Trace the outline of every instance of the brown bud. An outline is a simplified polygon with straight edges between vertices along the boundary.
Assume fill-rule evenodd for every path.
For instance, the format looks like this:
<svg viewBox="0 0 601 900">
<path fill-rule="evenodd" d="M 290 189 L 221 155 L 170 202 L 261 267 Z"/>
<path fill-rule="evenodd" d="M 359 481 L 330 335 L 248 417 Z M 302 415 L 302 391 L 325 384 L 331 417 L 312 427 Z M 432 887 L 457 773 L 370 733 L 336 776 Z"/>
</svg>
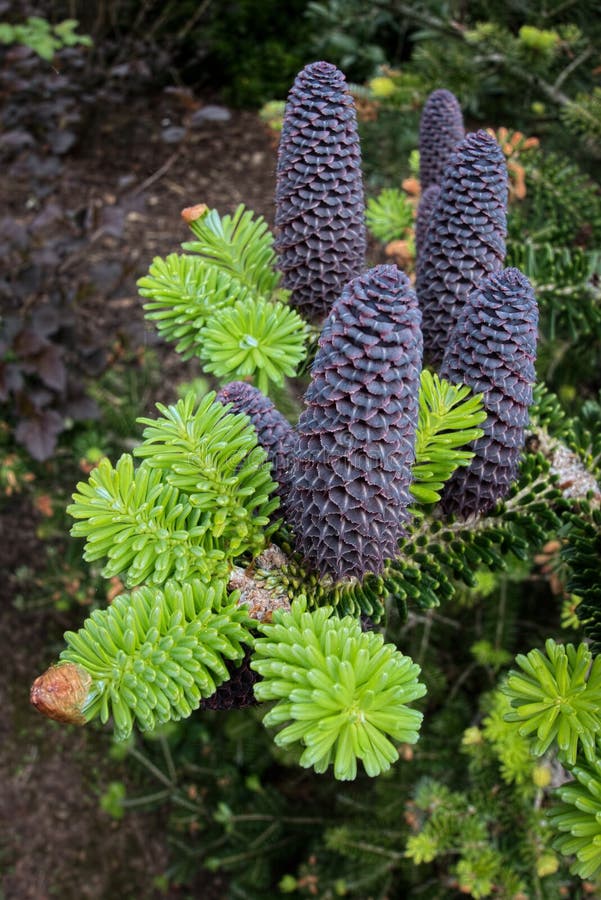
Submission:
<svg viewBox="0 0 601 900">
<path fill-rule="evenodd" d="M 201 203 L 185 208 L 181 211 L 181 215 L 185 222 L 190 223 L 204 216 L 208 211 L 208 205 Z"/>
<path fill-rule="evenodd" d="M 91 675 L 83 668 L 76 664 L 67 662 L 51 666 L 48 670 L 36 679 L 32 685 L 30 697 L 32 704 L 43 714 L 50 718 L 63 723 L 84 725 L 86 721 L 82 708 L 87 697 L 92 681 Z"/>
</svg>

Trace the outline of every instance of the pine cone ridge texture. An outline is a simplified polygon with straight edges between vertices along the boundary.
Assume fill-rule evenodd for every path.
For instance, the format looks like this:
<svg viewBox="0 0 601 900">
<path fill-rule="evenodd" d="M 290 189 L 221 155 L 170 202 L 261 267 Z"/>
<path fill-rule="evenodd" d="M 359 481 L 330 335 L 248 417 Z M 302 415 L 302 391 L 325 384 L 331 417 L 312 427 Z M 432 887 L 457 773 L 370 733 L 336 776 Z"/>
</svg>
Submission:
<svg viewBox="0 0 601 900">
<path fill-rule="evenodd" d="M 528 422 L 535 374 L 538 309 L 533 289 L 528 279 L 516 268 L 508 268 L 483 280 L 470 295 L 447 348 L 440 373 L 442 377 L 456 384 L 465 383 L 477 393 L 482 393 L 487 419 L 483 425 L 484 435 L 472 445 L 475 455 L 468 467 L 458 468 L 445 487 L 441 500 L 444 511 L 462 516 L 485 513 L 508 492 L 516 477 Z"/>
<path fill-rule="evenodd" d="M 254 694 L 254 685 L 259 679 L 259 675 L 252 670 L 250 666 L 252 658 L 252 650 L 247 649 L 245 655 L 240 664 L 227 660 L 226 665 L 231 677 L 219 686 L 214 694 L 201 701 L 201 710 L 225 710 L 245 708 L 257 704 Z"/>
<path fill-rule="evenodd" d="M 421 195 L 418 207 L 415 225 L 415 240 L 416 254 L 418 257 L 423 248 L 431 215 L 439 196 L 440 189 L 438 184 L 431 184 Z"/>
<path fill-rule="evenodd" d="M 324 325 L 305 398 L 306 406 L 297 425 L 298 440 L 291 469 L 287 516 L 296 536 L 296 548 L 319 574 L 338 580 L 363 577 L 367 572 L 380 573 L 386 560 L 394 557 L 408 516 L 409 494 L 418 412 L 418 397 L 422 356 L 421 315 L 408 277 L 393 265 L 380 265 L 349 282 Z"/>
<path fill-rule="evenodd" d="M 272 477 L 279 485 L 278 494 L 283 503 L 287 490 L 287 471 L 290 463 L 291 445 L 295 437 L 293 428 L 287 420 L 276 408 L 270 399 L 255 387 L 245 382 L 228 383 L 217 393 L 216 400 L 223 404 L 232 404 L 232 412 L 247 414 L 257 434 L 259 444 L 265 450 L 272 465 Z"/>
<path fill-rule="evenodd" d="M 290 302 L 308 319 L 320 319 L 326 315 L 348 281 L 363 270 L 365 264 L 366 236 L 360 148 L 354 102 L 341 71 L 328 62 L 315 62 L 305 67 L 297 76 L 288 97 L 278 153 L 275 220 L 276 230 L 275 248 L 278 254 L 278 265 L 283 273 L 282 285 L 291 291 Z"/>
<path fill-rule="evenodd" d="M 430 185 L 440 183 L 446 166 L 451 155 L 465 136 L 462 112 L 456 97 L 447 89 L 439 89 L 430 94 L 424 106 L 420 120 L 419 141 L 420 163 L 420 180 L 422 192 L 425 192 Z"/>
<path fill-rule="evenodd" d="M 423 248 L 417 260 L 416 275 L 416 288 L 423 317 L 424 352 L 435 365 L 440 363 L 453 328 L 470 291 L 482 278 L 502 269 L 506 250 L 506 212 L 508 188 L 507 170 L 503 151 L 491 135 L 482 130 L 468 135 L 451 157 L 441 184 L 438 199 L 430 216 Z"/>
</svg>

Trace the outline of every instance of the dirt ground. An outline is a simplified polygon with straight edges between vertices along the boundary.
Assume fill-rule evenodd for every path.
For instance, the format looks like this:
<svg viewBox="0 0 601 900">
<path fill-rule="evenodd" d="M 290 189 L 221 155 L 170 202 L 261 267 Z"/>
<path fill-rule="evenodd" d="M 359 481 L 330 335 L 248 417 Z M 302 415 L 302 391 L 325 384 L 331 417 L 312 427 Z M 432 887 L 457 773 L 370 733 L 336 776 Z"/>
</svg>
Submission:
<svg viewBox="0 0 601 900">
<path fill-rule="evenodd" d="M 89 285 L 77 307 L 79 333 L 90 329 L 110 346 L 117 334 L 127 332 L 132 340 L 156 346 L 166 397 L 185 372 L 175 354 L 161 346 L 145 322 L 134 281 L 146 272 L 153 255 L 177 251 L 189 233 L 179 214 L 183 207 L 202 202 L 231 213 L 240 201 L 272 221 L 275 162 L 274 143 L 256 114 L 231 111 L 228 120 L 208 119 L 194 128 L 190 119 L 204 104 L 189 93 L 165 92 L 117 108 L 97 109 L 78 145 L 62 159 L 62 170 L 43 199 L 31 198 L 29 183 L 0 176 L 2 204 L 26 224 L 36 215 L 46 214 L 45 227 L 52 227 L 52 202 L 70 213 L 74 222 L 84 223 L 77 242 L 61 261 L 62 274 Z M 83 611 L 57 612 L 52 606 L 21 610 L 14 608 L 15 574 L 23 564 L 42 572 L 47 549 L 36 533 L 41 517 L 22 494 L 0 501 L 0 652 L 2 675 L 0 684 L 0 900 L 70 900 L 112 898 L 139 900 L 167 896 L 152 884 L 166 869 L 169 861 L 159 813 L 130 812 L 119 822 L 100 810 L 99 797 L 112 780 L 132 781 L 127 766 L 108 757 L 109 737 L 99 731 L 60 726 L 42 718 L 27 702 L 30 684 L 61 652 L 63 630 L 80 626 Z M 211 900 L 228 896 L 222 879 L 209 875 L 200 886 L 170 891 L 169 897 L 201 897 Z"/>
</svg>

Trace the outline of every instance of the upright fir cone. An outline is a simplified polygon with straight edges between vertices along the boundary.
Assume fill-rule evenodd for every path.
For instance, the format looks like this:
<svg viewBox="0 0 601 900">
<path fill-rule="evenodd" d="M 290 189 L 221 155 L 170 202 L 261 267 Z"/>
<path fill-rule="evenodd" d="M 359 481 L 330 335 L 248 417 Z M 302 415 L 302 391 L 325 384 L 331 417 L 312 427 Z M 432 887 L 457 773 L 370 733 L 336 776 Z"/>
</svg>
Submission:
<svg viewBox="0 0 601 900">
<path fill-rule="evenodd" d="M 420 120 L 419 139 L 420 165 L 420 180 L 422 192 L 425 192 L 430 185 L 440 183 L 446 166 L 452 154 L 465 136 L 462 112 L 456 97 L 447 89 L 439 89 L 430 94 L 424 106 Z"/>
<path fill-rule="evenodd" d="M 431 184 L 421 195 L 418 207 L 415 225 L 415 240 L 416 258 L 422 252 L 431 215 L 438 198 L 440 191 L 439 185 L 435 184 Z"/>
<path fill-rule="evenodd" d="M 506 495 L 516 476 L 524 439 L 535 376 L 538 307 L 531 284 L 518 269 L 508 268 L 483 280 L 468 298 L 444 356 L 440 376 L 455 384 L 466 383 L 477 393 L 482 393 L 487 419 L 482 427 L 485 433 L 472 445 L 475 455 L 469 466 L 457 469 L 445 487 L 442 497 L 443 510 L 463 516 L 486 513 L 498 500 Z"/>
<path fill-rule="evenodd" d="M 500 270 L 505 259 L 506 213 L 508 185 L 505 157 L 494 137 L 482 130 L 466 136 L 449 161 L 440 188 L 440 193 L 430 218 L 422 252 L 417 259 L 416 276 L 416 289 L 423 317 L 424 353 L 435 365 L 441 361 L 450 336 L 469 292 L 484 277 Z"/>
<path fill-rule="evenodd" d="M 232 403 L 232 412 L 247 414 L 257 434 L 259 444 L 263 447 L 272 466 L 272 477 L 279 485 L 278 493 L 283 504 L 287 490 L 287 472 L 290 462 L 291 444 L 295 437 L 293 428 L 283 415 L 276 409 L 271 400 L 255 387 L 245 382 L 231 382 L 223 387 L 218 393 L 216 399 L 223 404 Z"/>
<path fill-rule="evenodd" d="M 416 296 L 406 275 L 392 265 L 380 265 L 349 282 L 325 323 L 305 400 L 307 405 L 297 424 L 298 437 L 290 475 L 288 506 L 289 521 L 296 534 L 297 548 L 320 574 L 339 580 L 381 572 L 386 559 L 394 557 L 408 514 L 410 481 L 418 414 L 418 397 L 422 355 L 421 318 Z"/>
<path fill-rule="evenodd" d="M 354 103 L 342 72 L 328 62 L 316 62 L 305 67 L 296 78 L 287 101 L 278 154 L 276 196 L 276 234 L 275 247 L 279 257 L 278 264 L 283 273 L 283 286 L 291 291 L 291 302 L 308 319 L 320 319 L 327 314 L 349 279 L 363 270 L 365 263 L 366 237 L 360 148 Z"/>
</svg>

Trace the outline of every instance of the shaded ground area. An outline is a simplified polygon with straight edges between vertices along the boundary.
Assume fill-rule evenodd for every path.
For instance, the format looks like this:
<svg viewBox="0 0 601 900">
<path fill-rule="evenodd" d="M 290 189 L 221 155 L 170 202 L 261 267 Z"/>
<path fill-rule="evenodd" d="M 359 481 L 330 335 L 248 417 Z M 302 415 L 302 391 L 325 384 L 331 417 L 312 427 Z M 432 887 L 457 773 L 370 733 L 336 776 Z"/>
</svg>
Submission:
<svg viewBox="0 0 601 900">
<path fill-rule="evenodd" d="M 134 348 L 153 345 L 159 355 L 162 390 L 154 399 L 173 399 L 172 386 L 197 372 L 156 341 L 155 333 L 145 326 L 135 284 L 155 255 L 176 251 L 189 233 L 179 214 L 183 207 L 202 202 L 229 213 L 241 202 L 272 220 L 275 156 L 272 140 L 254 114 L 234 112 L 225 120 L 207 119 L 194 127 L 191 121 L 203 104 L 184 90 L 138 99 L 126 106 L 98 109 L 76 147 L 62 159 L 61 172 L 41 191 L 29 172 L 0 179 L 0 205 L 14 216 L 21 227 L 37 234 L 39 252 L 45 252 L 45 280 L 32 286 L 31 302 L 56 277 L 74 288 L 74 342 L 109 349 L 118 337 Z M 66 728 L 45 720 L 28 705 L 29 684 L 61 652 L 63 630 L 78 627 L 84 614 L 76 609 L 60 613 L 50 606 L 19 611 L 13 603 L 19 569 L 25 565 L 34 574 L 43 572 L 48 546 L 37 536 L 41 517 L 23 494 L 1 500 L 0 519 L 0 658 L 2 662 L 0 697 L 0 896 L 6 900 L 45 900 L 49 898 L 151 898 L 165 896 L 152 883 L 169 864 L 159 813 L 132 813 L 117 822 L 99 808 L 99 798 L 111 781 L 132 779 L 126 767 L 108 757 L 108 737 L 96 731 Z M 199 887 L 174 892 L 168 896 L 226 897 L 223 881 L 210 875 Z"/>
</svg>

